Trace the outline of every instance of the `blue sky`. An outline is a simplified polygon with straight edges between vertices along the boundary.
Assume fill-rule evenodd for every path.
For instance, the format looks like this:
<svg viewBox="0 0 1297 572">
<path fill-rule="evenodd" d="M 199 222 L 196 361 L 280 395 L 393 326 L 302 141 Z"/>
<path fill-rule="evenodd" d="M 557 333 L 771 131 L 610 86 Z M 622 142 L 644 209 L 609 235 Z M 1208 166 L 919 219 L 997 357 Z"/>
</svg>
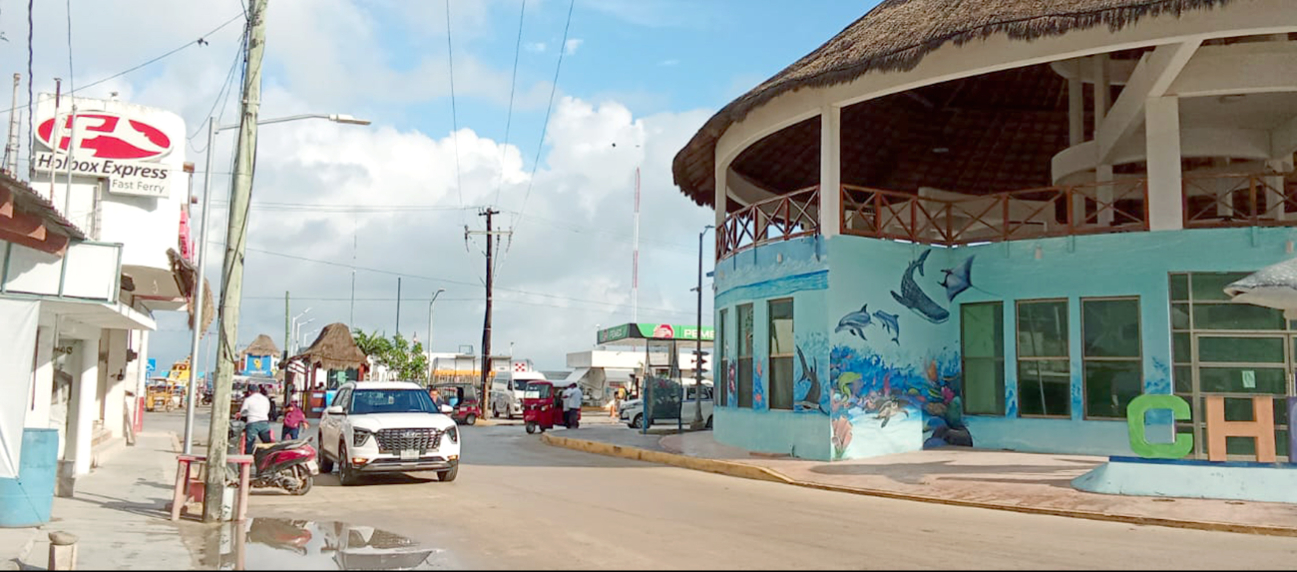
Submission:
<svg viewBox="0 0 1297 572">
<path fill-rule="evenodd" d="M 540 162 L 536 158 L 569 6 L 568 0 L 527 0 L 512 125 L 506 145 L 505 127 L 521 0 L 451 0 L 458 133 L 453 135 L 443 0 L 272 0 L 268 15 L 261 118 L 307 113 L 347 113 L 374 121 L 370 127 L 341 126 L 318 121 L 277 124 L 261 131 L 238 345 L 264 333 L 283 341 L 283 291 L 293 292 L 293 315 L 310 306 L 316 321 L 304 329 L 309 345 L 314 328 L 340 321 L 365 330 L 396 331 L 396 277 L 402 276 L 401 332 L 427 340 L 428 301 L 436 287 L 448 290 L 437 302 L 434 350 L 445 351 L 480 343 L 483 262 L 480 242 L 465 245 L 464 225 L 482 226 L 472 207 L 491 203 L 506 211 L 497 224 L 517 230 L 497 277 L 495 344 L 548 368 L 563 368 L 566 354 L 592 348 L 596 329 L 630 321 L 632 180 L 637 167 L 643 175 L 639 321 L 684 324 L 694 321 L 698 231 L 715 219 L 671 184 L 670 159 L 714 111 L 834 36 L 877 3 L 754 0 L 576 0 L 568 40 Z M 66 3 L 36 2 L 33 76 L 37 93 L 53 91 L 53 76 L 84 85 L 167 53 L 241 12 L 239 0 L 180 2 L 173 0 L 72 0 L 74 74 L 69 70 Z M 194 46 L 82 93 L 167 109 L 182 116 L 190 133 L 200 133 L 214 102 L 228 124 L 235 118 L 237 89 L 217 100 L 238 49 L 239 20 Z M 219 140 L 213 159 L 214 220 L 207 275 L 218 292 L 231 133 Z M 189 345 L 183 313 L 161 313 L 149 347 L 162 365 L 185 356 Z M 26 72 L 26 11 L 4 5 L 0 29 L 10 41 L 0 53 L 4 69 Z M 190 140 L 185 160 L 203 164 L 203 140 Z M 341 207 L 394 207 L 389 211 L 358 214 L 328 210 Z M 294 203 L 307 208 L 256 208 L 257 202 Z M 351 312 L 351 268 L 356 266 L 355 313 Z M 704 302 L 704 324 L 710 324 L 711 301 Z"/>
</svg>

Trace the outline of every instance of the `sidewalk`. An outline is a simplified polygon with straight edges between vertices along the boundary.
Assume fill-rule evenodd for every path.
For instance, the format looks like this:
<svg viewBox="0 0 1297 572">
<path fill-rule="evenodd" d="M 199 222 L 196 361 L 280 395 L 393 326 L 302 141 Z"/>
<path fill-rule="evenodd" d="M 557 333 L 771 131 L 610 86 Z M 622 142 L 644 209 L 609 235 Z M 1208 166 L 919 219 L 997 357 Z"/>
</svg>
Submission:
<svg viewBox="0 0 1297 572">
<path fill-rule="evenodd" d="M 74 498 L 54 498 L 53 521 L 39 528 L 0 530 L 0 566 L 7 565 L 12 569 L 46 569 L 48 554 L 48 532 L 63 531 L 79 536 L 77 567 L 83 569 L 192 569 L 198 564 L 182 540 L 182 530 L 189 536 L 202 535 L 196 523 L 171 523 L 164 507 L 170 500 L 175 470 L 175 438 L 170 432 L 141 432 L 135 446 L 121 450 L 105 465 L 77 479 Z M 17 539 L 24 534 L 30 539 L 25 550 L 15 550 Z"/>
<path fill-rule="evenodd" d="M 557 432 L 547 443 L 605 454 L 663 462 L 694 469 L 775 481 L 811 488 L 925 502 L 1131 523 L 1297 537 L 1297 507 L 1285 504 L 1199 499 L 1140 497 L 1095 494 L 1072 489 L 1071 481 L 1108 460 L 1103 457 L 1038 454 L 949 448 L 830 463 L 753 453 L 714 442 L 710 431 L 663 436 L 656 449 L 675 454 L 680 458 L 659 460 L 660 453 L 646 454 L 628 449 L 625 436 L 614 436 L 598 432 Z M 604 444 L 581 443 L 572 438 Z"/>
</svg>

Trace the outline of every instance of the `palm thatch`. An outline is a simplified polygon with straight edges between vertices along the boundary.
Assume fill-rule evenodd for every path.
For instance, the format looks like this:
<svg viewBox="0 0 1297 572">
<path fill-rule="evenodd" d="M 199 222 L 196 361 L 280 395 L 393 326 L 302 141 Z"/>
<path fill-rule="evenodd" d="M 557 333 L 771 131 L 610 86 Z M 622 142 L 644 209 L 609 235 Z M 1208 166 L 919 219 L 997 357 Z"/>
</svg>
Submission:
<svg viewBox="0 0 1297 572">
<path fill-rule="evenodd" d="M 806 87 L 824 87 L 852 81 L 870 72 L 906 71 L 914 68 L 928 54 L 948 43 L 961 44 L 1003 33 L 1011 39 L 1027 41 L 1105 25 L 1115 32 L 1143 18 L 1164 15 L 1176 17 L 1187 11 L 1211 9 L 1237 0 L 886 0 L 824 44 L 718 111 L 673 159 L 674 183 L 701 206 L 714 203 L 715 144 L 729 126 L 743 119 L 748 113 L 782 94 Z"/>
<path fill-rule="evenodd" d="M 327 370 L 360 368 L 367 364 L 367 357 L 355 343 L 347 325 L 342 323 L 334 323 L 325 326 L 314 342 L 296 357 L 304 357 L 309 364 L 314 364 Z"/>
<path fill-rule="evenodd" d="M 174 249 L 168 249 L 167 253 L 175 281 L 182 294 L 191 302 L 188 306 L 188 323 L 190 330 L 194 328 L 196 312 L 192 300 L 196 292 L 197 270 L 193 264 L 182 256 Z M 204 279 L 203 287 L 202 322 L 201 330 L 205 333 L 215 319 L 216 313 L 213 294 L 208 280 Z"/>
<path fill-rule="evenodd" d="M 258 356 L 278 356 L 280 352 L 271 337 L 265 334 L 261 334 L 250 344 L 240 352 L 240 358 L 241 362 L 247 355 Z"/>
</svg>

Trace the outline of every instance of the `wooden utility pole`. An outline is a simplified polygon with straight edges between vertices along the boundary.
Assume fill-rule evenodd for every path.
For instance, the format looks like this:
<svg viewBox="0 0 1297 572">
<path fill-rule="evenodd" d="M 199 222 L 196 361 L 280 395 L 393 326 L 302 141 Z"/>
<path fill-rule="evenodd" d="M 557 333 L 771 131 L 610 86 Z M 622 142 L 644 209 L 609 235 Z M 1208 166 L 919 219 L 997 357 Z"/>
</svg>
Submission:
<svg viewBox="0 0 1297 572">
<path fill-rule="evenodd" d="M 228 225 L 219 310 L 219 331 L 212 411 L 208 443 L 204 511 L 204 522 L 221 521 L 223 500 L 225 496 L 230 402 L 235 365 L 237 336 L 249 208 L 255 164 L 262 61 L 264 51 L 267 0 L 251 0 L 247 18 L 249 32 L 245 58 L 245 79 L 242 91 L 242 109 L 234 172 L 228 210 Z"/>
<path fill-rule="evenodd" d="M 485 282 L 486 292 L 486 301 L 482 344 L 483 352 L 483 358 L 481 368 L 481 398 L 484 403 L 489 403 L 490 397 L 489 381 L 490 377 L 492 312 L 493 297 L 494 257 L 493 241 L 495 236 L 510 234 L 510 231 L 493 231 L 493 216 L 500 213 L 488 207 L 478 214 L 486 218 L 486 231 L 466 231 L 466 240 L 468 235 L 481 234 L 486 235 L 486 278 Z"/>
</svg>

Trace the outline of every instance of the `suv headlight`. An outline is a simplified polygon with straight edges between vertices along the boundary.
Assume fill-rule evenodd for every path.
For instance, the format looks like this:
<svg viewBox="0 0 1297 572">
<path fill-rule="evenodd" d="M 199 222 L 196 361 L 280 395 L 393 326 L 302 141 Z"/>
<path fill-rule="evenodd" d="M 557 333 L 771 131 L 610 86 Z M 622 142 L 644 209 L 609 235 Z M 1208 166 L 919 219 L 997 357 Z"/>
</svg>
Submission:
<svg viewBox="0 0 1297 572">
<path fill-rule="evenodd" d="M 446 430 L 446 434 L 452 443 L 458 443 L 458 430 L 456 426 L 452 426 Z"/>
<path fill-rule="evenodd" d="M 372 434 L 372 432 L 366 429 L 358 428 L 353 428 L 353 447 L 359 447 L 365 444 Z"/>
</svg>

